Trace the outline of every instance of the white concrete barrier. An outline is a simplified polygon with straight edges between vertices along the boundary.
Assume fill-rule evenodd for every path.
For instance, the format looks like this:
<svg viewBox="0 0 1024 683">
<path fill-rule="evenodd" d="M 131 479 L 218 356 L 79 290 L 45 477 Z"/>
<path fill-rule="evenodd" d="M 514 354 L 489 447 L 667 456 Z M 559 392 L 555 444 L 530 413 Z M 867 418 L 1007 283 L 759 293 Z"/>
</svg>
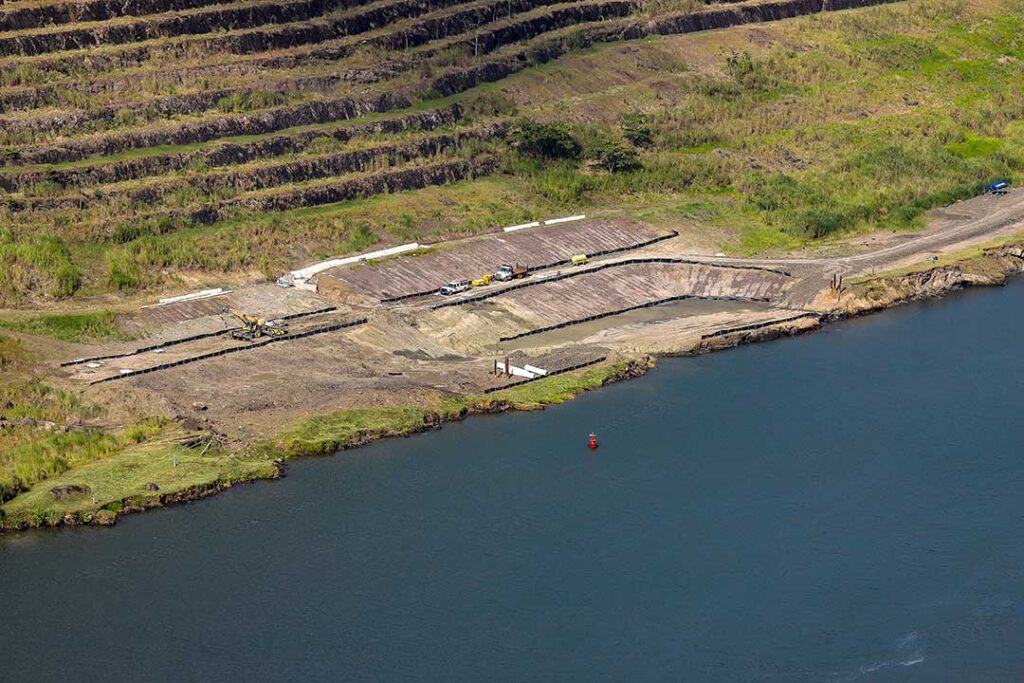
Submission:
<svg viewBox="0 0 1024 683">
<path fill-rule="evenodd" d="M 228 292 L 222 288 L 215 288 L 191 293 L 174 297 L 160 299 L 156 305 L 160 306 L 184 301 L 188 301 L 219 296 Z"/>
<path fill-rule="evenodd" d="M 328 260 L 300 269 L 292 271 L 283 278 L 279 278 L 278 283 L 284 286 L 298 286 L 320 273 L 335 267 L 353 264 L 364 261 L 392 256 L 419 249 L 421 245 L 417 242 L 366 253 L 354 256 Z"/>
<path fill-rule="evenodd" d="M 534 379 L 537 375 L 525 369 L 510 365 L 508 375 L 522 377 L 530 379 Z"/>
<path fill-rule="evenodd" d="M 582 220 L 586 218 L 586 216 L 581 214 L 582 215 L 577 215 L 565 217 L 546 220 L 544 222 L 545 225 L 550 225 L 555 224 L 575 221 Z"/>
<path fill-rule="evenodd" d="M 503 229 L 506 233 L 534 227 L 538 227 L 542 224 L 538 221 L 517 225 L 506 227 Z"/>
</svg>

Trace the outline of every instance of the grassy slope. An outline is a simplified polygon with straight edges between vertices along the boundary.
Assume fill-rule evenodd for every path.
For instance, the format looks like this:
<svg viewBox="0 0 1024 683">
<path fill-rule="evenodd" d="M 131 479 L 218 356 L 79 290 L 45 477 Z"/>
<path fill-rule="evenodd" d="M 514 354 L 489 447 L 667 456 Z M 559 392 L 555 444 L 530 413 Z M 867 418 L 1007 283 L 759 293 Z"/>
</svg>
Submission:
<svg viewBox="0 0 1024 683">
<path fill-rule="evenodd" d="M 582 163 L 532 163 L 518 158 L 500 142 L 485 146 L 505 160 L 504 175 L 398 195 L 240 219 L 213 226 L 181 229 L 123 244 L 66 239 L 57 245 L 33 231 L 31 238 L 0 231 L 0 261 L 10 266 L 0 280 L 0 291 L 33 289 L 52 296 L 165 285 L 177 270 L 210 278 L 276 274 L 298 261 L 365 248 L 370 244 L 471 233 L 491 226 L 559 212 L 624 208 L 646 219 L 683 228 L 699 243 L 747 254 L 779 251 L 853 230 L 916 228 L 923 208 L 974 193 L 991 177 L 1017 175 L 1024 166 L 1024 95 L 1016 85 L 1024 76 L 1024 5 L 1018 0 L 912 0 L 906 3 L 706 33 L 603 45 L 532 69 L 457 97 L 468 102 L 501 90 L 517 102 L 519 115 L 572 120 L 583 141 L 620 136 L 619 116 L 636 109 L 649 115 L 654 144 L 641 150 L 643 170 L 615 174 L 595 172 Z M 60 238 L 75 234 L 70 227 L 45 229 Z"/>
</svg>

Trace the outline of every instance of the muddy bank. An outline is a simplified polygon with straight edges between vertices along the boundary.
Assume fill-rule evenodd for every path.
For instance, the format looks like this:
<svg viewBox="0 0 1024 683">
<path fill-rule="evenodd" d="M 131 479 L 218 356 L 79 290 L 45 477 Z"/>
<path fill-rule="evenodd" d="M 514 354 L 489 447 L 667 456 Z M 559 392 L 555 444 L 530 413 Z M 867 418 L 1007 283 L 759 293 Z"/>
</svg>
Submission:
<svg viewBox="0 0 1024 683">
<path fill-rule="evenodd" d="M 1024 245 L 1017 244 L 985 249 L 981 255 L 919 272 L 874 278 L 848 287 L 838 297 L 838 302 L 831 307 L 829 313 L 836 317 L 847 317 L 873 312 L 917 300 L 940 297 L 962 288 L 976 286 L 1001 286 L 1010 278 L 1024 273 Z M 829 298 L 837 296 L 830 292 L 822 295 L 827 303 Z"/>
</svg>

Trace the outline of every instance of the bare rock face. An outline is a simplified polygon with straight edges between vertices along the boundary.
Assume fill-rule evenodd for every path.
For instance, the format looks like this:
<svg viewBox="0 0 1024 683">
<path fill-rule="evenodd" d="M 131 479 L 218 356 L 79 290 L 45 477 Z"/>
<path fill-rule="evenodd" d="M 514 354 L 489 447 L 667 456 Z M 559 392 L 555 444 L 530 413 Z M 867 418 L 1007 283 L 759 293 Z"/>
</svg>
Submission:
<svg viewBox="0 0 1024 683">
<path fill-rule="evenodd" d="M 51 494 L 57 502 L 75 494 L 86 494 L 90 493 L 89 487 L 80 485 L 69 484 L 64 486 L 55 487 L 49 490 Z"/>
</svg>

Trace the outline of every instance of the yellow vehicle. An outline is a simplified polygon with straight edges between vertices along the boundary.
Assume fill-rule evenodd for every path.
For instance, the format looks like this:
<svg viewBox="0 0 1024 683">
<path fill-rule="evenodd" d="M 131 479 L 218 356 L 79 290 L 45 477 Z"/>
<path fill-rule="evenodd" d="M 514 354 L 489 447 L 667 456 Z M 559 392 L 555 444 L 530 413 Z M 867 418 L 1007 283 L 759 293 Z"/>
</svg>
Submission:
<svg viewBox="0 0 1024 683">
<path fill-rule="evenodd" d="M 573 266 L 581 265 L 586 264 L 589 260 L 588 255 L 583 254 L 572 256 L 570 261 Z"/>
<path fill-rule="evenodd" d="M 279 321 L 262 319 L 234 309 L 227 309 L 229 313 L 241 321 L 242 325 L 239 329 L 232 330 L 231 335 L 235 339 L 247 341 L 252 341 L 261 337 L 275 337 L 287 334 L 287 327 Z"/>
<path fill-rule="evenodd" d="M 471 285 L 475 287 L 481 286 L 485 286 L 490 284 L 492 280 L 492 274 L 486 274 L 478 278 L 471 281 Z"/>
</svg>

